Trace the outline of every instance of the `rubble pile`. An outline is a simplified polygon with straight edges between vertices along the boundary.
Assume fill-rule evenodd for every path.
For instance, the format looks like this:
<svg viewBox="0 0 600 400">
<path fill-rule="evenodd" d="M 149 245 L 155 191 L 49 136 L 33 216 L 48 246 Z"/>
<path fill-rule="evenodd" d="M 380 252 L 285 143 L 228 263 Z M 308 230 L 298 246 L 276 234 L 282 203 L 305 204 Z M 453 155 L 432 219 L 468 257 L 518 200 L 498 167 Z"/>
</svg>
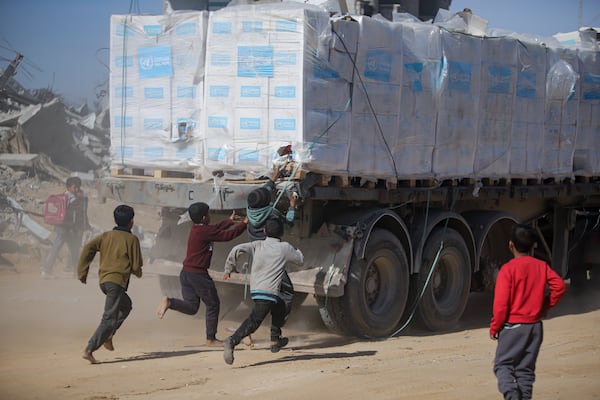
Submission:
<svg viewBox="0 0 600 400">
<path fill-rule="evenodd" d="M 4 255 L 17 253 L 28 257 L 35 262 L 39 262 L 42 253 L 49 246 L 50 231 L 35 220 L 41 221 L 41 212 L 44 199 L 38 198 L 34 193 L 39 193 L 41 184 L 39 177 L 29 177 L 27 171 L 15 171 L 9 166 L 0 164 L 0 267 L 12 266 L 11 261 Z"/>
<path fill-rule="evenodd" d="M 6 85 L 0 88 L 0 267 L 12 266 L 6 255 L 16 253 L 25 254 L 36 259 L 38 264 L 40 256 L 49 244 L 51 229 L 42 223 L 41 213 L 46 194 L 44 190 L 46 185 L 63 185 L 68 176 L 76 174 L 88 181 L 96 177 L 110 164 L 109 120 L 107 107 L 97 113 L 89 111 L 87 105 L 75 109 L 65 105 L 60 97 L 48 90 L 25 91 L 12 77 Z"/>
<path fill-rule="evenodd" d="M 87 105 L 76 109 L 66 106 L 57 95 L 49 100 L 45 90 L 38 104 L 30 100 L 21 102 L 16 101 L 8 87 L 0 91 L 0 123 L 0 154 L 5 165 L 29 168 L 30 172 L 43 174 L 59 180 L 73 172 L 88 173 L 95 177 L 110 164 L 109 152 L 110 146 L 108 111 L 104 110 L 98 113 L 88 111 Z M 23 165 L 13 162 L 9 154 L 34 154 L 38 156 L 32 158 L 31 164 Z"/>
</svg>

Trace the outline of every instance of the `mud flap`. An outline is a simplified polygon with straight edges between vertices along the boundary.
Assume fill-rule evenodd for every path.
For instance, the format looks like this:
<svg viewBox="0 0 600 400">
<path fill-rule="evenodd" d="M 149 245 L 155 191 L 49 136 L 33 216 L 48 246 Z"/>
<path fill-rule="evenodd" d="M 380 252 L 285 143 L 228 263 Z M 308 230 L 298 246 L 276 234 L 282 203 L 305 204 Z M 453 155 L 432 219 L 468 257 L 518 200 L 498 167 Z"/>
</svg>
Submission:
<svg viewBox="0 0 600 400">
<path fill-rule="evenodd" d="M 294 288 L 291 280 L 287 272 L 285 270 L 284 273 L 281 284 L 280 289 L 280 298 L 284 301 L 286 309 L 286 320 L 291 312 L 292 308 L 292 304 L 294 296 Z"/>
</svg>

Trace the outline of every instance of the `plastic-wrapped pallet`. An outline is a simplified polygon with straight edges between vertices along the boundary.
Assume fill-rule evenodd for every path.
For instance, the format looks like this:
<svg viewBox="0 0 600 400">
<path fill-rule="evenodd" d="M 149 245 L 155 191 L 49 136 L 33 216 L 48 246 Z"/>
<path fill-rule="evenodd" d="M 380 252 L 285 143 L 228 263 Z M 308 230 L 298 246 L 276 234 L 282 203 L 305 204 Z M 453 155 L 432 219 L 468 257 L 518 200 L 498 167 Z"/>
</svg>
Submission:
<svg viewBox="0 0 600 400">
<path fill-rule="evenodd" d="M 575 174 L 585 176 L 598 176 L 600 172 L 600 54 L 599 50 L 585 49 L 578 49 L 579 61 L 579 68 L 581 88 L 577 134 L 574 158 L 574 170 Z"/>
<path fill-rule="evenodd" d="M 203 158 L 202 153 L 200 123 L 202 116 L 205 43 L 208 12 L 186 12 L 155 16 L 131 15 L 115 15 L 111 17 L 110 61 L 111 65 L 110 84 L 111 142 L 112 165 L 116 166 L 185 169 L 202 164 Z"/>
<path fill-rule="evenodd" d="M 444 81 L 440 98 L 437 118 L 436 141 L 433 159 L 433 172 L 438 179 L 472 177 L 474 172 L 474 157 L 478 131 L 478 120 L 480 104 L 481 58 L 482 38 L 442 30 L 442 44 L 444 55 Z"/>
<path fill-rule="evenodd" d="M 510 148 L 513 116 L 514 98 L 516 89 L 517 71 L 517 43 L 515 39 L 509 38 L 487 38 L 482 41 L 482 64 L 480 92 L 480 101 L 477 142 L 474 164 L 474 173 L 476 177 L 487 178 L 510 178 Z"/>
<path fill-rule="evenodd" d="M 402 85 L 402 54 L 401 25 L 379 18 L 358 17 L 360 29 L 352 96 L 352 131 L 348 171 L 351 176 L 360 176 L 366 178 L 397 178 L 399 169 L 393 157 L 397 143 Z"/>
<path fill-rule="evenodd" d="M 409 22 L 402 25 L 403 64 L 402 89 L 399 111 L 399 125 L 397 146 L 394 153 L 400 179 L 407 179 L 430 178 L 432 174 L 432 159 L 435 142 L 435 132 L 438 100 L 441 81 L 441 68 L 442 52 L 440 31 L 438 27 L 430 24 Z"/>
<path fill-rule="evenodd" d="M 205 165 L 211 169 L 218 168 L 254 172 L 269 171 L 278 147 L 291 144 L 297 155 L 314 169 L 326 171 L 345 171 L 347 162 L 347 150 L 338 152 L 328 146 L 325 150 L 336 154 L 311 153 L 314 142 L 320 140 L 329 122 L 345 112 L 347 100 L 339 94 L 349 93 L 350 83 L 341 79 L 328 62 L 331 35 L 328 13 L 316 7 L 293 3 L 274 3 L 261 5 L 244 5 L 220 9 L 210 15 L 207 37 L 205 147 Z"/>
<path fill-rule="evenodd" d="M 544 130 L 543 143 L 542 176 L 558 178 L 571 177 L 573 170 L 573 157 L 575 149 L 577 122 L 580 96 L 577 82 L 579 78 L 578 70 L 579 66 L 576 50 L 561 48 L 547 48 L 547 61 Z"/>
<path fill-rule="evenodd" d="M 356 21 L 340 18 L 334 18 L 331 22 L 331 41 L 328 58 L 331 69 L 324 68 L 320 71 L 327 73 L 318 78 L 314 77 L 309 82 L 313 108 L 306 113 L 305 125 L 306 155 L 303 166 L 314 171 L 343 176 L 347 175 L 352 121 L 351 116 L 351 85 L 358 42 L 359 26 Z"/>
<path fill-rule="evenodd" d="M 541 178 L 541 162 L 543 151 L 544 111 L 546 64 L 546 48 L 538 44 L 524 41 L 517 41 L 517 86 L 515 95 L 511 142 L 510 171 L 511 178 Z"/>
</svg>

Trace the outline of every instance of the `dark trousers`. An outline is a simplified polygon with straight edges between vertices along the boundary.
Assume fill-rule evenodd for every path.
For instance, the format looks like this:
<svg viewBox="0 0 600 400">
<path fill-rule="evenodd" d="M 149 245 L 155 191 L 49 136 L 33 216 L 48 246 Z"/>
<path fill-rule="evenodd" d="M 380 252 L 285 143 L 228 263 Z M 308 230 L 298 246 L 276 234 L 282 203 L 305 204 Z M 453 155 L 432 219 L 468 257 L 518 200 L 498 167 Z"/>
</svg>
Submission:
<svg viewBox="0 0 600 400">
<path fill-rule="evenodd" d="M 285 304 L 286 312 L 286 318 L 288 317 L 292 309 L 292 305 L 295 292 L 292 282 L 286 270 L 284 272 L 282 280 L 280 287 L 280 294 L 279 296 Z"/>
<path fill-rule="evenodd" d="M 537 359 L 543 339 L 543 327 L 542 322 L 531 324 L 505 324 L 504 328 L 500 331 L 494 364 L 494 372 L 497 378 L 499 391 L 507 398 L 528 399 L 532 398 L 533 385 L 535 380 L 535 368 Z M 513 396 L 512 393 L 517 393 L 517 396 Z"/>
<path fill-rule="evenodd" d="M 56 226 L 55 230 L 56 232 L 56 237 L 51 247 L 42 270 L 47 273 L 51 273 L 57 257 L 64 244 L 66 244 L 69 250 L 70 256 L 68 268 L 76 272 L 78 263 L 80 248 L 81 248 L 82 232 L 72 229 L 68 229 L 61 226 Z"/>
<path fill-rule="evenodd" d="M 100 324 L 88 342 L 87 349 L 93 352 L 103 345 L 106 340 L 111 336 L 115 334 L 129 314 L 132 308 L 132 303 L 124 288 L 117 284 L 110 282 L 100 283 L 101 291 L 106 295 L 104 312 Z"/>
<path fill-rule="evenodd" d="M 240 343 L 243 338 L 255 332 L 260 326 L 267 315 L 271 313 L 271 341 L 277 341 L 281 335 L 281 328 L 285 322 L 286 314 L 286 304 L 282 301 L 275 302 L 267 300 L 258 299 L 253 300 L 254 306 L 250 316 L 245 320 L 231 337 L 234 346 Z"/>
<path fill-rule="evenodd" d="M 180 280 L 183 300 L 173 298 L 169 300 L 170 304 L 169 308 L 188 315 L 193 315 L 197 313 L 200 306 L 201 301 L 206 305 L 206 314 L 205 318 L 206 328 L 206 336 L 207 340 L 215 340 L 217 331 L 218 319 L 220 308 L 220 302 L 214 282 L 208 273 L 195 273 L 183 271 L 180 274 Z"/>
</svg>

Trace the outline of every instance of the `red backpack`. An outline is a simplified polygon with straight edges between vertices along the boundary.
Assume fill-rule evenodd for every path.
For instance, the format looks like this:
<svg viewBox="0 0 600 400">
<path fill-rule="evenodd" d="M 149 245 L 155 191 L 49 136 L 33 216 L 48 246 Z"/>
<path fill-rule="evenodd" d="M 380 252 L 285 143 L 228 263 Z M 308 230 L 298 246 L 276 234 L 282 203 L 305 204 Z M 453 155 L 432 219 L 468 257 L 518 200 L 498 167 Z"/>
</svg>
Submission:
<svg viewBox="0 0 600 400">
<path fill-rule="evenodd" d="M 59 225 L 64 224 L 67 213 L 67 209 L 69 197 L 67 193 L 58 194 L 50 195 L 46 200 L 44 208 L 44 223 L 52 225 Z"/>
</svg>

